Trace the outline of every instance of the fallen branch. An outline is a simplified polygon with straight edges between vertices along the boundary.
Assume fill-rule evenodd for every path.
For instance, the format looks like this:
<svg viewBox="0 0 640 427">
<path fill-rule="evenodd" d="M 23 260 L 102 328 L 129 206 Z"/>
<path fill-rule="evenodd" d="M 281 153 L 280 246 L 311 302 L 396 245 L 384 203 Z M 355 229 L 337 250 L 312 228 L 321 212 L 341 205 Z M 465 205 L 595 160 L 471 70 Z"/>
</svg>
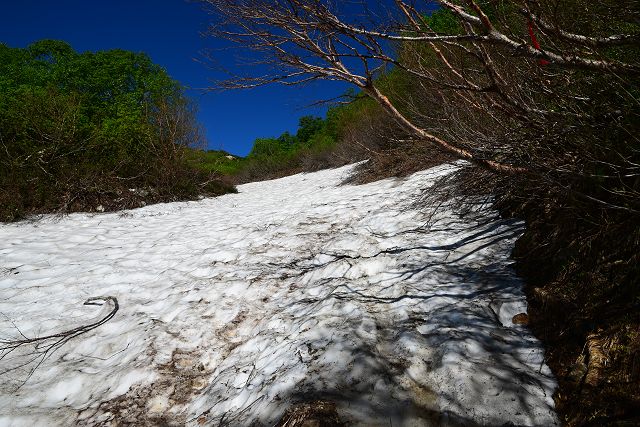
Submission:
<svg viewBox="0 0 640 427">
<path fill-rule="evenodd" d="M 95 322 L 58 333 L 35 338 L 28 338 L 16 327 L 23 338 L 16 340 L 0 340 L 0 361 L 4 360 L 9 355 L 26 346 L 32 345 L 33 349 L 23 354 L 26 359 L 13 366 L 0 371 L 1 375 L 26 367 L 37 361 L 37 363 L 30 369 L 26 379 L 22 382 L 18 388 L 25 384 L 39 366 L 52 354 L 72 339 L 99 327 L 107 322 L 114 317 L 119 308 L 118 302 L 116 298 L 111 296 L 102 296 L 100 297 L 93 297 L 86 300 L 83 305 L 96 305 L 101 306 L 108 302 L 113 303 L 113 308 L 106 316 Z"/>
</svg>

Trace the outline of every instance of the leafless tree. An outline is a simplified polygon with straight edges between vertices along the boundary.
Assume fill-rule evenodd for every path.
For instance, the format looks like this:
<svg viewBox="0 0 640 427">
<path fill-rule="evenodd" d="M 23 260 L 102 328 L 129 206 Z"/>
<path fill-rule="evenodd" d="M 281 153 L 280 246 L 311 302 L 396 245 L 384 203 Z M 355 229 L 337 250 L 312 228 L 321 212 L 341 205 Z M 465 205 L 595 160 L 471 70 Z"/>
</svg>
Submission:
<svg viewBox="0 0 640 427">
<path fill-rule="evenodd" d="M 391 66 L 404 71 L 432 93 L 431 100 L 441 106 L 459 106 L 450 99 L 462 100 L 468 108 L 482 111 L 488 120 L 499 123 L 506 116 L 530 127 L 561 114 L 581 115 L 581 111 L 557 111 L 546 109 L 538 94 L 553 94 L 552 81 L 535 68 L 551 63 L 554 70 L 580 70 L 624 76 L 636 76 L 640 71 L 638 64 L 608 58 L 602 54 L 602 48 L 637 43 L 637 34 L 613 34 L 595 37 L 574 33 L 559 26 L 559 21 L 547 5 L 538 1 L 518 0 L 504 1 L 502 6 L 521 15 L 523 25 L 514 26 L 512 22 L 502 21 L 500 14 L 490 18 L 486 3 L 475 0 L 438 0 L 438 4 L 454 16 L 460 28 L 457 33 L 441 33 L 430 27 L 424 17 L 431 1 L 382 0 L 376 4 L 314 0 L 202 0 L 216 17 L 209 34 L 227 39 L 254 52 L 253 60 L 270 66 L 272 73 L 259 76 L 238 76 L 219 83 L 220 88 L 248 88 L 274 83 L 297 85 L 320 79 L 345 81 L 351 83 L 376 101 L 404 128 L 418 139 L 431 142 L 441 150 L 499 172 L 522 173 L 539 166 L 523 150 L 501 147 L 482 138 L 474 142 L 469 137 L 477 133 L 470 129 L 465 140 L 445 136 L 433 122 L 417 120 L 380 88 L 376 79 L 380 71 Z M 537 86 L 532 90 L 526 74 L 533 74 Z M 436 68 L 425 56 L 435 57 L 440 62 Z M 429 109 L 422 105 L 420 115 L 429 116 Z M 544 48 L 538 43 L 535 33 L 544 38 Z M 514 60 L 523 66 L 514 71 Z"/>
</svg>

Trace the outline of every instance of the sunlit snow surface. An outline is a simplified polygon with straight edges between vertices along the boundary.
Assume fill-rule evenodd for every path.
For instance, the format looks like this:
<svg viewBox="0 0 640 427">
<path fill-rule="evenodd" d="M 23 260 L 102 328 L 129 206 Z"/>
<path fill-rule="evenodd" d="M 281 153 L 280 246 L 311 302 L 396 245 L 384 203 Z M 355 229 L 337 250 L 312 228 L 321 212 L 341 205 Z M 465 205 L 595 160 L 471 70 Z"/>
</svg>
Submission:
<svg viewBox="0 0 640 427">
<path fill-rule="evenodd" d="M 82 305 L 88 297 L 115 296 L 121 306 L 114 318 L 97 329 L 73 339 L 43 362 L 22 387 L 31 366 L 0 375 L 0 426 L 105 425 L 273 425 L 293 403 L 318 400 L 336 401 L 339 414 L 349 425 L 413 426 L 426 425 L 556 425 L 552 396 L 555 385 L 539 343 L 524 326 L 513 325 L 511 316 L 527 310 L 522 288 L 510 265 L 509 254 L 523 224 L 501 219 L 489 209 L 461 218 L 443 207 L 431 218 L 432 210 L 414 205 L 418 194 L 456 166 L 444 165 L 401 180 L 386 180 L 362 186 L 338 186 L 351 167 L 244 185 L 237 194 L 197 202 L 162 204 L 125 212 L 93 215 L 82 214 L 0 226 L 0 338 L 36 337 L 70 329 L 102 318 L 112 306 Z M 25 354 L 11 354 L 0 362 L 0 372 L 15 365 Z"/>
</svg>

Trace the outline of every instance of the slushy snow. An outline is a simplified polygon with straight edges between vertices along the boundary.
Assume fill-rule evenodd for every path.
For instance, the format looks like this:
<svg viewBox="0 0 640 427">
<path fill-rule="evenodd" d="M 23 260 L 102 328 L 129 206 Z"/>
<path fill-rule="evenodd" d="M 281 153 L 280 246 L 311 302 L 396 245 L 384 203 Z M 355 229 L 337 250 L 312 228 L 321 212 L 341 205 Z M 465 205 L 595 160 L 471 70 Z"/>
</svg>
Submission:
<svg viewBox="0 0 640 427">
<path fill-rule="evenodd" d="M 444 165 L 401 179 L 390 179 L 359 186 L 340 186 L 354 166 L 239 186 L 239 193 L 195 202 L 161 204 L 118 213 L 80 214 L 0 226 L 0 339 L 30 338 L 58 333 L 103 318 L 114 306 L 82 305 L 87 298 L 113 296 L 119 303 L 119 312 L 104 325 L 71 340 L 47 358 L 28 376 L 37 361 L 9 372 L 27 358 L 32 347 L 6 355 L 0 365 L 0 426 L 111 425 L 273 425 L 291 405 L 318 400 L 335 402 L 340 417 L 349 425 L 382 426 L 479 425 L 558 425 L 552 398 L 556 383 L 544 361 L 543 348 L 525 327 L 512 322 L 513 315 L 527 311 L 522 285 L 510 265 L 509 254 L 523 227 L 522 222 L 502 219 L 490 208 L 477 208 L 463 217 L 450 207 L 433 210 L 415 203 L 421 193 L 460 165 Z"/>
</svg>

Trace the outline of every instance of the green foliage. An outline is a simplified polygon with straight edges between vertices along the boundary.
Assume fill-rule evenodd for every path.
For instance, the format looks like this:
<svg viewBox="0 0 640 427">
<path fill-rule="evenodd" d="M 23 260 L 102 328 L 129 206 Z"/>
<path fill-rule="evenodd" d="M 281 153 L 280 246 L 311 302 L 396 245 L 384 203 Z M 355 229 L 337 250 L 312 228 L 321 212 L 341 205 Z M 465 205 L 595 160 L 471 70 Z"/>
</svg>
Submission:
<svg viewBox="0 0 640 427">
<path fill-rule="evenodd" d="M 305 116 L 299 120 L 299 126 L 295 135 L 285 132 L 276 138 L 260 138 L 256 139 L 249 155 L 244 164 L 244 168 L 257 170 L 264 169 L 270 171 L 292 169 L 298 162 L 300 157 L 310 152 L 315 152 L 327 150 L 334 144 L 335 138 L 330 133 L 327 127 L 327 121 L 319 117 Z"/>
<path fill-rule="evenodd" d="M 120 180 L 121 184 L 160 187 L 169 192 L 184 193 L 189 186 L 176 177 L 176 173 L 185 167 L 182 153 L 185 147 L 201 143 L 194 117 L 195 110 L 184 94 L 183 87 L 144 54 L 118 50 L 78 53 L 63 41 L 43 40 L 21 49 L 0 44 L 0 200 L 5 207 L 10 199 L 13 207 L 0 209 L 3 220 L 19 217 L 22 212 L 45 211 L 55 206 L 67 209 L 67 201 L 78 198 L 76 193 L 88 191 L 95 195 L 97 188 L 96 181 Z"/>
<path fill-rule="evenodd" d="M 297 143 L 304 145 L 310 144 L 314 136 L 322 131 L 324 126 L 324 120 L 319 117 L 309 116 L 305 116 L 299 119 L 299 128 L 296 135 Z"/>
<path fill-rule="evenodd" d="M 259 138 L 254 141 L 254 144 L 250 153 L 250 156 L 254 157 L 261 156 L 274 156 L 284 152 L 288 151 L 288 147 L 283 146 L 277 138 Z"/>
<path fill-rule="evenodd" d="M 245 159 L 231 155 L 223 150 L 210 150 L 206 151 L 200 150 L 189 150 L 187 156 L 188 162 L 201 171 L 209 173 L 214 173 L 222 175 L 235 175 L 242 169 Z"/>
<path fill-rule="evenodd" d="M 325 120 L 319 117 L 309 116 L 305 116 L 299 119 L 299 126 L 296 134 L 292 135 L 287 131 L 276 138 L 260 138 L 256 139 L 249 155 L 250 158 L 263 157 L 280 157 L 284 159 L 302 150 L 308 149 L 320 144 L 324 146 L 329 145 L 333 139 L 327 132 Z"/>
<path fill-rule="evenodd" d="M 438 9 L 428 16 L 424 17 L 424 22 L 428 27 L 431 30 L 439 34 L 451 35 L 458 34 L 463 34 L 464 29 L 454 14 L 449 9 Z"/>
<path fill-rule="evenodd" d="M 326 133 L 336 139 L 342 138 L 348 128 L 362 117 L 375 111 L 380 111 L 379 105 L 370 98 L 363 94 L 354 95 L 353 101 L 347 104 L 329 109 L 327 113 L 326 126 Z"/>
</svg>

